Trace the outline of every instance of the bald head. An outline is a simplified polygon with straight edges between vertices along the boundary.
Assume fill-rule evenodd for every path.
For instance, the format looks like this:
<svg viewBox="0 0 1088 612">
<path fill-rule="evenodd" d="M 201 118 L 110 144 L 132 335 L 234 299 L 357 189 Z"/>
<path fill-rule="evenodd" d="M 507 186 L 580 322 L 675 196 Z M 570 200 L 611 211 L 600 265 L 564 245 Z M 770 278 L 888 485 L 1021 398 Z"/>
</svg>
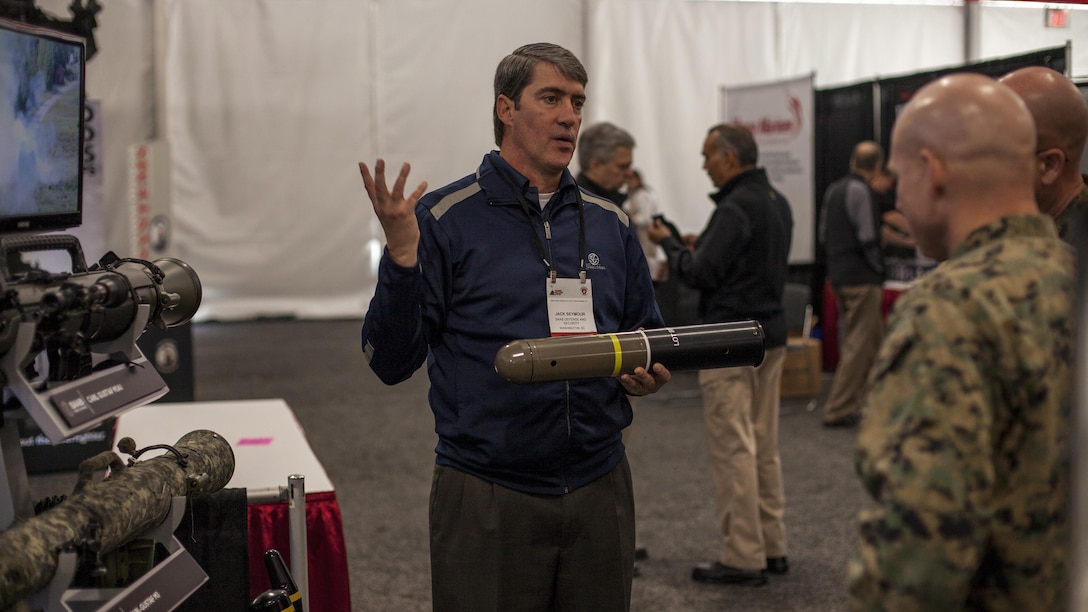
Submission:
<svg viewBox="0 0 1088 612">
<path fill-rule="evenodd" d="M 879 144 L 873 141 L 863 141 L 854 146 L 850 160 L 850 165 L 851 171 L 868 179 L 876 175 L 883 169 L 884 161 L 884 153 Z"/>
<path fill-rule="evenodd" d="M 1080 173 L 1080 162 L 1088 135 L 1088 104 L 1075 85 L 1061 73 L 1047 67 L 1033 66 L 1010 72 L 999 81 L 1014 91 L 1024 100 L 1036 124 L 1038 143 L 1036 148 L 1037 168 L 1035 192 L 1041 209 L 1055 216 L 1061 212 L 1080 188 L 1083 183 Z"/>
<path fill-rule="evenodd" d="M 1010 214 L 1028 214 L 1037 212 L 1032 187 L 1034 174 L 1035 126 L 1024 103 L 1013 91 L 990 78 L 979 74 L 959 73 L 941 78 L 920 89 L 900 114 L 893 131 L 890 168 L 899 175 L 898 205 L 908 219 L 923 251 L 933 257 L 944 258 L 973 230 Z"/>
</svg>

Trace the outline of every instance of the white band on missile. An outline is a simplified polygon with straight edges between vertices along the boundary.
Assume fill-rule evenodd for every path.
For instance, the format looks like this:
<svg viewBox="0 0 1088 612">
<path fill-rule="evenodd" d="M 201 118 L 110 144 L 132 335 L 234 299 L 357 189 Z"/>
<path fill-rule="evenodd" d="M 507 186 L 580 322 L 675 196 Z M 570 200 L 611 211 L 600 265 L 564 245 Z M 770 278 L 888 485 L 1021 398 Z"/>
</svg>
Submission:
<svg viewBox="0 0 1088 612">
<path fill-rule="evenodd" d="M 640 336 L 641 336 L 643 341 L 646 348 L 646 363 L 644 367 L 647 372 L 650 372 L 652 362 L 652 358 L 650 344 L 644 330 L 640 328 L 637 331 Z"/>
</svg>

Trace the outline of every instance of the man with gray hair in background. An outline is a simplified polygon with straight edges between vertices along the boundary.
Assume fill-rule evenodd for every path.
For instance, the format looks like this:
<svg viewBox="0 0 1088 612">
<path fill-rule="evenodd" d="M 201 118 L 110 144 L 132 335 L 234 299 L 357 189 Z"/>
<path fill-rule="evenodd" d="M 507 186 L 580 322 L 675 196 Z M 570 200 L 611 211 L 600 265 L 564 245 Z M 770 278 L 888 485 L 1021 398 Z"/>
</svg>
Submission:
<svg viewBox="0 0 1088 612">
<path fill-rule="evenodd" d="M 765 170 L 758 166 L 759 149 L 751 132 L 741 124 L 718 124 L 709 129 L 702 147 L 703 167 L 718 191 L 710 196 L 715 207 L 703 231 L 690 248 L 658 219 L 648 229 L 648 236 L 666 250 L 671 274 L 699 291 L 699 317 L 702 324 L 754 319 L 764 327 L 766 354 L 760 366 L 701 370 L 698 377 L 703 399 L 708 461 L 718 509 L 718 525 L 724 540 L 716 560 L 693 567 L 692 580 L 702 583 L 759 586 L 767 583 L 767 574 L 783 575 L 789 572 L 785 523 L 785 500 L 778 443 L 780 385 L 787 344 L 787 326 L 782 302 L 793 228 L 792 213 L 787 199 L 770 184 Z"/>
<path fill-rule="evenodd" d="M 589 191 L 606 198 L 618 205 L 622 205 L 628 195 L 620 191 L 631 174 L 635 139 L 625 130 L 607 122 L 602 122 L 593 125 L 582 131 L 577 148 L 579 164 L 581 169 L 577 179 L 578 184 Z"/>
</svg>

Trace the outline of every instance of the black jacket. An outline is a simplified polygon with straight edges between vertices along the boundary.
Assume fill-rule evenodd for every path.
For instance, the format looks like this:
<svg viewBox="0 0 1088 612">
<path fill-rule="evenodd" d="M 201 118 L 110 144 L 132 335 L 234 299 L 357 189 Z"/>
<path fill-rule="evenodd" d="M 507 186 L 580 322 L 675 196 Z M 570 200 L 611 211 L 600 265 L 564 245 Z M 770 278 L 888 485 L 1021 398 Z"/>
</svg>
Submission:
<svg viewBox="0 0 1088 612">
<path fill-rule="evenodd" d="M 782 302 L 793 228 L 792 213 L 786 198 L 771 186 L 763 169 L 755 168 L 744 172 L 728 181 L 712 198 L 717 207 L 692 251 L 674 238 L 668 237 L 661 243 L 668 256 L 671 273 L 700 291 L 699 315 L 702 324 L 754 319 L 764 326 L 766 348 L 777 348 L 786 344 L 787 328 Z"/>
</svg>

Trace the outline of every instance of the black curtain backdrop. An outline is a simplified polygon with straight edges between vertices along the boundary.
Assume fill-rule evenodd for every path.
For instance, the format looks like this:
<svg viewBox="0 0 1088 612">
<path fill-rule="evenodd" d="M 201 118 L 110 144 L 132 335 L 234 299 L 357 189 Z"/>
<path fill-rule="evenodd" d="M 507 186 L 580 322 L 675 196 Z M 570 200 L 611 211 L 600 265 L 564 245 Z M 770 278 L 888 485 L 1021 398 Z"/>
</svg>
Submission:
<svg viewBox="0 0 1088 612">
<path fill-rule="evenodd" d="M 850 155 L 854 145 L 863 140 L 875 140 L 888 150 L 892 128 L 897 112 L 919 88 L 932 80 L 953 72 L 971 71 L 997 77 L 1021 67 L 1041 65 L 1066 73 L 1068 46 L 1060 46 L 1009 57 L 955 67 L 869 81 L 842 87 L 814 91 L 814 180 L 816 233 L 822 213 L 823 194 L 830 183 L 847 173 Z M 815 315 L 821 316 L 824 290 L 825 264 L 822 244 L 816 239 L 817 247 L 813 265 L 791 267 L 789 280 L 809 284 L 812 288 L 812 299 Z"/>
<path fill-rule="evenodd" d="M 857 142 L 875 139 L 874 97 L 875 93 L 874 83 L 870 81 L 842 87 L 815 91 L 814 106 L 815 121 L 814 130 L 814 176 L 815 212 L 816 250 L 813 265 L 807 278 L 791 278 L 795 281 L 810 284 L 814 313 L 818 316 L 822 314 L 822 301 L 825 270 L 825 258 L 823 246 L 819 240 L 818 229 L 823 207 L 823 195 L 829 185 L 847 172 L 852 148 Z"/>
<path fill-rule="evenodd" d="M 880 119 L 880 137 L 878 141 L 888 149 L 891 141 L 892 127 L 899 111 L 914 94 L 920 88 L 930 81 L 954 72 L 973 72 L 980 73 L 996 78 L 1019 68 L 1039 65 L 1049 67 L 1064 74 L 1067 66 L 1067 46 L 1061 46 L 1012 57 L 998 59 L 957 67 L 879 80 L 874 83 L 879 93 L 881 114 Z"/>
</svg>

